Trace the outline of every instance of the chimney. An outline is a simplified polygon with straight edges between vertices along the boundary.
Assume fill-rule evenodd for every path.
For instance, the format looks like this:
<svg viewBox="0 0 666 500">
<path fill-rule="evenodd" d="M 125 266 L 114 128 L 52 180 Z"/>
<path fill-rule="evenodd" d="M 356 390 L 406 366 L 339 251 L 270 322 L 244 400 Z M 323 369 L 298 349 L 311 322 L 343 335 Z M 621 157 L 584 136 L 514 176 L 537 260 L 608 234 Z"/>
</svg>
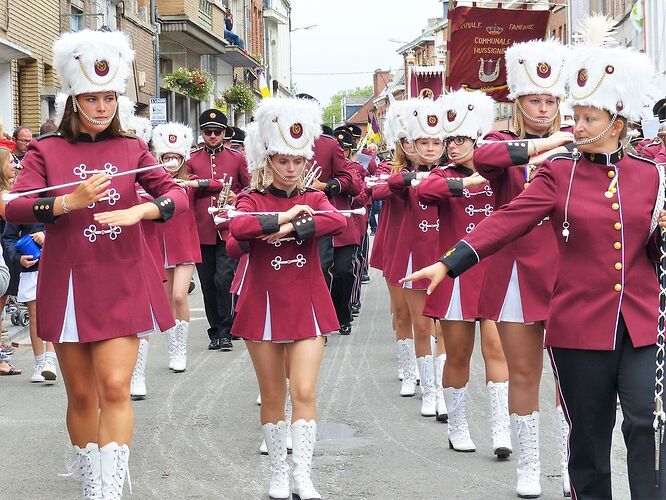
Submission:
<svg viewBox="0 0 666 500">
<path fill-rule="evenodd" d="M 382 93 L 387 86 L 390 80 L 390 71 L 378 69 L 374 71 L 373 80 L 373 98 Z"/>
</svg>

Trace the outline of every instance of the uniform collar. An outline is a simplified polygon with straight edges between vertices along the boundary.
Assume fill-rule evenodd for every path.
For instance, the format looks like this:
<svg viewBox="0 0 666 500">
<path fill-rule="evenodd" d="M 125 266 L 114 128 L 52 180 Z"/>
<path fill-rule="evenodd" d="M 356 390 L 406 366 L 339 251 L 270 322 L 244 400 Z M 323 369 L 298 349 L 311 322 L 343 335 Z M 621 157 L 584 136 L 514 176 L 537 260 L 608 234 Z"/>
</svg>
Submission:
<svg viewBox="0 0 666 500">
<path fill-rule="evenodd" d="M 583 156 L 589 161 L 593 163 L 609 166 L 617 163 L 623 158 L 625 154 L 622 147 L 619 147 L 616 151 L 609 153 L 592 153 L 582 152 Z"/>
<path fill-rule="evenodd" d="M 222 143 L 219 147 L 215 148 L 211 148 L 204 144 L 204 150 L 209 154 L 217 154 L 223 150 L 224 150 L 224 146 Z"/>
<path fill-rule="evenodd" d="M 455 165 L 455 164 L 451 166 L 457 171 L 465 175 L 466 176 L 471 176 L 474 172 L 475 171 L 471 169 L 462 165 Z"/>
<path fill-rule="evenodd" d="M 77 142 L 87 142 L 91 143 L 95 142 L 99 142 L 106 139 L 110 137 L 110 136 L 107 130 L 105 130 L 97 134 L 96 138 L 93 140 L 92 136 L 86 133 L 80 133 L 77 139 Z"/>
<path fill-rule="evenodd" d="M 417 165 L 416 170 L 416 171 L 421 172 L 428 172 L 436 167 L 434 166 L 431 168 L 425 165 Z"/>
<path fill-rule="evenodd" d="M 289 194 L 285 191 L 278 188 L 271 184 L 267 189 L 271 194 L 279 198 L 286 198 L 284 199 L 292 198 L 299 194 L 299 189 L 296 188 Z"/>
</svg>

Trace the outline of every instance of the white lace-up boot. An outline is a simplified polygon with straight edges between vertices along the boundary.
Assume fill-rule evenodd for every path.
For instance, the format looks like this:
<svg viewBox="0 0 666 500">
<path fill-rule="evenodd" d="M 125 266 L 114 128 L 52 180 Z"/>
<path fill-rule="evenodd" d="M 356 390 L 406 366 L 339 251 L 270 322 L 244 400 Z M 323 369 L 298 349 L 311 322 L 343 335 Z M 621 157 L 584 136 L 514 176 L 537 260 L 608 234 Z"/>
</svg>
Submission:
<svg viewBox="0 0 666 500">
<path fill-rule="evenodd" d="M 129 472 L 129 447 L 126 445 L 119 446 L 116 442 L 112 442 L 100 448 L 101 462 L 102 495 L 104 500 L 114 500 L 123 498 L 123 489 L 125 481 L 127 480 L 131 494 L 131 484 Z"/>
<path fill-rule="evenodd" d="M 68 468 L 68 472 L 64 474 L 58 474 L 62 477 L 67 477 L 75 475 L 79 476 L 81 480 L 82 499 L 87 500 L 103 500 L 102 491 L 101 466 L 100 452 L 97 443 L 88 443 L 85 448 L 81 448 L 75 445 L 74 448 L 75 457 L 73 462 Z"/>
<path fill-rule="evenodd" d="M 471 439 L 466 416 L 466 400 L 467 384 L 459 389 L 451 387 L 445 387 L 443 391 L 448 411 L 448 433 L 449 448 L 459 452 L 475 452 L 476 448 L 474 443 Z"/>
<path fill-rule="evenodd" d="M 403 377 L 400 391 L 400 395 L 404 397 L 410 397 L 415 395 L 416 389 L 416 374 L 415 365 L 412 361 L 413 353 L 413 340 L 410 344 L 410 339 L 398 341 L 399 349 L 400 363 L 403 369 Z"/>
<path fill-rule="evenodd" d="M 435 416 L 436 412 L 436 390 L 435 388 L 433 358 L 430 354 L 417 359 L 418 366 L 421 380 L 422 400 L 421 415 L 428 417 Z"/>
<path fill-rule="evenodd" d="M 172 367 L 173 371 L 179 373 L 186 370 L 187 358 L 186 356 L 187 352 L 187 345 L 190 323 L 182 320 L 177 324 L 174 336 L 175 337 L 174 356 Z"/>
<path fill-rule="evenodd" d="M 487 383 L 487 390 L 491 408 L 491 422 L 492 440 L 494 452 L 498 459 L 508 459 L 512 452 L 511 431 L 511 423 L 508 410 L 508 382 L 493 382 L 491 381 Z"/>
<path fill-rule="evenodd" d="M 285 421 L 287 422 L 286 439 L 287 452 L 290 453 L 292 452 L 292 437 L 291 428 L 292 408 L 292 404 L 290 395 L 289 390 L 289 381 L 287 378 L 287 393 L 285 407 Z M 265 438 L 260 445 L 260 454 L 264 455 L 268 455 L 268 450 Z"/>
<path fill-rule="evenodd" d="M 398 377 L 401 382 L 404 378 L 404 374 L 403 361 L 401 357 L 400 351 L 401 347 L 402 340 L 397 340 L 395 346 L 396 344 L 396 350 L 398 361 Z"/>
<path fill-rule="evenodd" d="M 170 370 L 174 370 L 174 363 L 176 359 L 178 340 L 178 336 L 177 332 L 179 327 L 180 320 L 176 319 L 176 323 L 174 327 L 170 328 L 166 333 L 168 345 L 168 367 Z"/>
<path fill-rule="evenodd" d="M 300 419 L 292 425 L 293 447 L 293 460 L 294 464 L 293 479 L 293 496 L 294 500 L 320 500 L 321 497 L 314 487 L 311 478 L 311 467 L 316 437 L 316 422 L 313 420 L 308 421 Z"/>
<path fill-rule="evenodd" d="M 559 432 L 558 437 L 559 441 L 561 474 L 563 491 L 563 497 L 571 497 L 570 479 L 568 469 L 568 448 L 569 426 L 561 406 L 556 407 L 557 412 Z"/>
<path fill-rule="evenodd" d="M 145 370 L 148 356 L 149 346 L 149 341 L 145 339 L 140 339 L 137 360 L 132 376 L 131 381 L 130 393 L 133 400 L 143 400 L 147 393 L 145 378 Z"/>
<path fill-rule="evenodd" d="M 436 399 L 436 417 L 437 421 L 445 423 L 448 421 L 447 409 L 444 397 L 443 388 L 443 375 L 446 358 L 446 354 L 440 354 L 435 359 L 435 377 Z"/>
<path fill-rule="evenodd" d="M 271 472 L 269 487 L 269 498 L 272 500 L 285 500 L 289 499 L 291 494 L 289 484 L 289 467 L 286 460 L 287 451 L 286 446 L 286 431 L 287 425 L 285 421 L 281 420 L 277 424 L 267 423 L 262 426 L 265 441 L 267 445 L 268 454 L 270 458 Z"/>
<path fill-rule="evenodd" d="M 518 449 L 517 480 L 516 493 L 521 498 L 537 498 L 541 495 L 540 478 L 539 437 L 539 412 L 535 411 L 529 415 L 522 416 L 515 414 L 511 414 L 511 418 L 512 426 Z"/>
</svg>

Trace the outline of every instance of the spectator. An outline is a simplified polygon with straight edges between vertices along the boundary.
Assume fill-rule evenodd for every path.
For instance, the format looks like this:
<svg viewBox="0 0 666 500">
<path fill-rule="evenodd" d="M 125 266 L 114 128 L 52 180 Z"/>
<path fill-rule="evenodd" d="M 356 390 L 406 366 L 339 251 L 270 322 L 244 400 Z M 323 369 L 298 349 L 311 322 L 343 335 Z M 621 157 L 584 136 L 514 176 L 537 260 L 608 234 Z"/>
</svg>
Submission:
<svg viewBox="0 0 666 500">
<path fill-rule="evenodd" d="M 19 126 L 13 133 L 13 137 L 15 145 L 14 154 L 15 159 L 19 162 L 22 160 L 25 155 L 28 146 L 33 139 L 33 135 L 31 130 L 27 127 L 23 126 Z"/>
<path fill-rule="evenodd" d="M 15 171 L 13 167 L 12 155 L 9 149 L 0 146 L 0 195 L 9 191 L 15 177 Z M 0 298 L 0 311 L 3 311 L 7 298 L 7 294 L 11 293 L 16 294 L 16 290 L 18 283 L 18 273 L 15 273 L 16 277 L 13 284 L 11 281 L 9 270 L 4 258 L 0 258 L 0 290 L 3 294 Z M 8 356 L 13 350 L 10 346 L 0 345 L 0 375 L 17 375 L 21 373 L 20 369 L 14 367 L 8 363 Z M 0 198 L 0 230 L 4 228 L 5 223 L 4 218 L 4 203 Z M 0 245 L 0 255 L 4 254 L 2 247 Z"/>
<path fill-rule="evenodd" d="M 227 8 L 225 16 L 225 24 L 224 37 L 231 45 L 235 45 L 244 50 L 244 45 L 243 41 L 240 36 L 233 32 L 233 15 L 230 8 Z"/>
<path fill-rule="evenodd" d="M 56 132 L 58 127 L 57 126 L 53 119 L 49 119 L 41 125 L 40 130 L 40 135 L 43 135 L 48 133 L 52 133 Z"/>
</svg>

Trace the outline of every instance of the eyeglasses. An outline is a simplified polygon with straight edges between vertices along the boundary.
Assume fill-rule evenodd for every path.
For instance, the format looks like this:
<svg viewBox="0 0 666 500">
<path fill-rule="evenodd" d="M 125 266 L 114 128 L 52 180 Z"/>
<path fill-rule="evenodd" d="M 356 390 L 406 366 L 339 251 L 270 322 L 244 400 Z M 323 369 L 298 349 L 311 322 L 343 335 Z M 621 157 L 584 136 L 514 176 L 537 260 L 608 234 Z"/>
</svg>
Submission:
<svg viewBox="0 0 666 500">
<path fill-rule="evenodd" d="M 445 141 L 446 148 L 447 147 L 452 143 L 459 146 L 463 145 L 465 141 L 466 137 L 462 136 L 457 136 L 455 137 L 447 138 Z"/>
<path fill-rule="evenodd" d="M 224 129 L 218 128 L 214 128 L 212 129 L 203 129 L 202 132 L 206 137 L 215 136 L 220 136 L 224 135 Z"/>
<path fill-rule="evenodd" d="M 20 142 L 25 144 L 29 144 L 32 140 L 33 139 L 16 139 L 16 142 Z"/>
</svg>

